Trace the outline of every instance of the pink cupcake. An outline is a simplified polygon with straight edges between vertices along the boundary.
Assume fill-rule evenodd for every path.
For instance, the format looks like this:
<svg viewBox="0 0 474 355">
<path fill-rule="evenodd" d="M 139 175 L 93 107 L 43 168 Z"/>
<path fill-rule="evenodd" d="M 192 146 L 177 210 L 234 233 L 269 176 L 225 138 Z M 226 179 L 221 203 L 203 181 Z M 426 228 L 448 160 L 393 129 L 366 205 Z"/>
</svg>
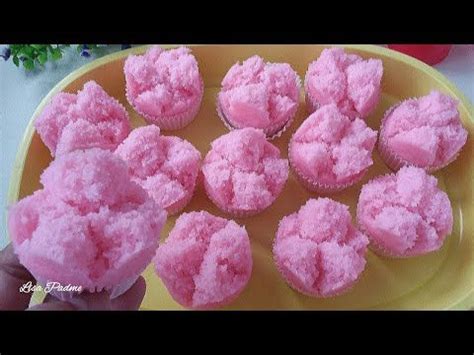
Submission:
<svg viewBox="0 0 474 355">
<path fill-rule="evenodd" d="M 373 250 L 382 255 L 400 258 L 421 255 L 437 250 L 441 247 L 447 235 L 451 234 L 453 223 L 453 216 L 448 195 L 437 187 L 437 179 L 429 175 L 421 168 L 407 166 L 402 168 L 395 174 L 389 174 L 372 180 L 363 186 L 359 198 L 357 209 L 357 218 L 359 226 L 369 237 Z"/>
<path fill-rule="evenodd" d="M 265 63 L 261 57 L 255 55 L 246 60 L 242 64 L 236 63 L 230 68 L 223 80 L 221 90 L 218 95 L 217 104 L 218 114 L 229 129 L 250 127 L 262 129 L 269 138 L 279 136 L 292 122 L 298 108 L 300 83 L 298 76 L 288 63 Z"/>
<path fill-rule="evenodd" d="M 139 114 L 143 116 L 149 123 L 154 123 L 164 130 L 174 130 L 182 128 L 189 124 L 196 116 L 200 107 L 204 90 L 203 80 L 199 72 L 198 64 L 190 49 L 185 47 L 181 47 L 164 51 L 160 46 L 151 46 L 144 55 L 131 55 L 125 60 L 124 70 L 126 82 L 126 95 L 129 102 Z"/>
<path fill-rule="evenodd" d="M 340 191 L 358 182 L 373 163 L 372 153 L 377 137 L 377 132 L 369 128 L 362 119 L 356 118 L 352 120 L 341 112 L 334 103 L 322 107 L 309 116 L 291 138 L 289 145 L 289 156 L 290 164 L 300 182 L 309 190 L 321 193 L 328 193 Z"/>
<path fill-rule="evenodd" d="M 178 137 L 172 136 L 161 136 L 159 127 L 152 125 L 135 128 L 114 153 L 127 162 L 132 180 L 139 184 L 155 201 L 159 207 L 166 209 L 169 215 L 179 212 L 190 202 L 194 192 L 201 161 L 201 154 L 191 143 Z"/>
<path fill-rule="evenodd" d="M 381 81 L 383 73 L 383 67 L 381 59 L 371 59 L 365 60 L 358 55 L 345 53 L 344 49 L 339 47 L 324 49 L 319 58 L 310 64 L 306 73 L 304 85 L 306 96 L 306 104 L 309 112 L 313 112 L 321 106 L 329 104 L 336 104 L 341 112 L 352 119 L 357 117 L 362 118 L 366 118 L 376 107 L 380 99 L 381 85 Z"/>
<path fill-rule="evenodd" d="M 327 198 L 309 199 L 298 211 L 285 217 L 280 221 L 273 247 L 274 260 L 280 273 L 292 288 L 306 295 L 314 297 L 329 297 L 338 295 L 348 291 L 358 280 L 365 267 L 367 246 L 369 242 L 367 237 L 352 225 L 350 213 L 347 206 Z"/>
<path fill-rule="evenodd" d="M 386 113 L 382 121 L 378 150 L 386 163 L 394 172 L 404 165 L 413 165 L 424 169 L 429 172 L 437 171 L 455 160 L 467 139 L 467 132 L 462 126 L 457 108 L 458 101 L 437 91 L 432 91 L 429 95 L 416 99 L 408 99 L 390 108 Z"/>
<path fill-rule="evenodd" d="M 267 141 L 265 135 L 262 130 L 251 128 L 245 128 L 232 131 L 211 142 L 211 148 L 204 160 L 202 168 L 205 189 L 208 196 L 221 210 L 235 217 L 244 217 L 257 214 L 270 206 L 280 194 L 288 177 L 289 168 L 287 160 L 281 158 L 279 149 Z"/>
<path fill-rule="evenodd" d="M 58 282 L 63 286 L 69 285 L 81 286 L 83 291 L 96 292 L 109 290 L 112 298 L 117 297 L 128 289 L 151 261 L 158 245 L 159 235 L 166 219 L 166 212 L 159 208 L 140 186 L 130 180 L 125 163 L 108 151 L 94 148 L 86 150 L 79 150 L 60 156 L 54 160 L 41 176 L 42 189 L 16 203 L 8 211 L 8 229 L 15 251 L 20 261 L 43 286 L 50 282 Z M 56 292 L 56 296 L 64 300 L 70 299 L 76 293 Z"/>
<path fill-rule="evenodd" d="M 184 307 L 196 309 L 209 309 L 229 304 L 238 297 L 249 281 L 252 270 L 252 255 L 248 235 L 245 229 L 233 221 L 215 216 L 205 211 L 182 214 L 177 220 L 175 225 L 165 242 L 158 249 L 154 259 L 155 271 L 164 283 L 173 298 Z"/>
<path fill-rule="evenodd" d="M 127 111 L 116 99 L 110 96 L 94 81 L 90 81 L 84 84 L 83 89 L 76 94 L 61 92 L 55 95 L 36 119 L 34 125 L 42 140 L 49 149 L 53 157 L 79 149 L 93 148 L 93 147 L 110 150 L 114 150 L 117 146 L 129 133 L 131 128 Z"/>
</svg>

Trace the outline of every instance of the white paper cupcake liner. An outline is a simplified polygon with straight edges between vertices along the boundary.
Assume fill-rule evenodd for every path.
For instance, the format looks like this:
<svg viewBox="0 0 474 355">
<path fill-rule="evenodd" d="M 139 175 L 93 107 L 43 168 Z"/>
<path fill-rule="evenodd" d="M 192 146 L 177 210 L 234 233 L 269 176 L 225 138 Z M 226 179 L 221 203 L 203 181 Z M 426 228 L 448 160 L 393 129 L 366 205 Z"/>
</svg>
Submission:
<svg viewBox="0 0 474 355">
<path fill-rule="evenodd" d="M 327 184 L 318 182 L 313 180 L 309 178 L 300 170 L 296 167 L 293 161 L 293 155 L 291 151 L 292 149 L 293 135 L 288 146 L 288 158 L 290 166 L 295 173 L 297 180 L 307 189 L 313 192 L 325 195 L 342 191 L 356 184 L 362 180 L 369 168 L 369 166 L 360 172 L 354 177 L 352 181 L 345 183 L 341 183 Z"/>
<path fill-rule="evenodd" d="M 294 111 L 289 116 L 288 120 L 282 123 L 281 122 L 262 129 L 266 136 L 268 140 L 272 140 L 278 138 L 290 127 L 296 116 L 298 105 L 297 105 Z M 239 129 L 239 127 L 235 126 L 228 120 L 220 106 L 221 106 L 217 95 L 216 100 L 216 110 L 219 117 L 222 122 L 223 122 L 227 129 L 231 131 L 235 129 Z"/>
<path fill-rule="evenodd" d="M 160 129 L 167 130 L 176 130 L 181 129 L 185 127 L 192 122 L 197 115 L 200 109 L 204 93 L 204 83 L 202 77 L 200 77 L 201 91 L 199 99 L 186 111 L 179 114 L 168 116 L 159 116 L 159 117 L 150 115 L 138 109 L 131 99 L 128 90 L 127 86 L 125 86 L 127 100 L 137 113 L 144 117 L 147 122 L 153 124 L 157 125 Z"/>
<path fill-rule="evenodd" d="M 366 269 L 367 261 L 365 267 L 355 280 L 349 283 L 342 288 L 335 292 L 330 293 L 325 295 L 317 294 L 310 293 L 303 289 L 295 285 L 288 279 L 286 275 L 281 268 L 280 264 L 277 262 L 274 250 L 275 238 L 273 242 L 272 249 L 273 261 L 280 275 L 288 286 L 293 290 L 302 294 L 309 297 L 314 298 L 324 299 L 336 297 L 351 291 L 354 287 L 359 281 L 365 270 Z"/>
<path fill-rule="evenodd" d="M 402 158 L 390 149 L 388 145 L 385 130 L 385 122 L 389 114 L 396 108 L 400 105 L 400 103 L 393 106 L 388 110 L 387 110 L 382 119 L 378 142 L 377 145 L 377 149 L 381 158 L 390 169 L 395 172 L 404 166 L 416 166 L 423 169 L 428 173 L 433 173 L 445 167 L 458 158 L 460 151 L 456 153 L 453 157 L 444 163 L 438 165 L 426 167 L 419 166 Z"/>
</svg>

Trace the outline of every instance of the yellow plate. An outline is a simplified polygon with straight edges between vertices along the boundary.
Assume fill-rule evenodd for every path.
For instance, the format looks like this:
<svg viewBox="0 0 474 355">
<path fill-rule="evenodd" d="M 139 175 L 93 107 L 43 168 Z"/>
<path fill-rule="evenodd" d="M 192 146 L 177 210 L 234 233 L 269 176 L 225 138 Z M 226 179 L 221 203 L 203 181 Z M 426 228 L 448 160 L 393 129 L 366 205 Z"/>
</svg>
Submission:
<svg viewBox="0 0 474 355">
<path fill-rule="evenodd" d="M 291 174 L 282 194 L 270 208 L 258 216 L 236 221 L 245 225 L 251 238 L 254 262 L 252 277 L 246 289 L 228 309 L 462 309 L 474 307 L 474 252 L 473 145 L 474 124 L 472 107 L 460 91 L 437 71 L 413 58 L 381 47 L 371 46 L 345 46 L 347 50 L 366 58 L 373 57 L 383 59 L 384 71 L 381 101 L 375 113 L 368 118 L 369 126 L 378 130 L 381 116 L 390 105 L 410 97 L 426 95 L 434 88 L 459 99 L 459 109 L 462 121 L 469 132 L 468 142 L 455 162 L 437 174 L 440 186 L 450 195 L 454 216 L 454 230 L 440 251 L 425 256 L 399 260 L 389 260 L 369 252 L 367 266 L 358 284 L 347 294 L 328 299 L 312 299 L 290 289 L 279 275 L 272 261 L 271 246 L 278 223 L 282 217 L 295 211 L 309 198 L 315 196 L 299 185 Z M 231 65 L 256 53 L 270 62 L 289 62 L 302 78 L 309 63 L 320 55 L 323 46 L 284 46 L 268 45 L 210 46 L 192 46 L 206 85 L 202 106 L 196 119 L 185 129 L 166 133 L 187 139 L 199 149 L 204 157 L 210 146 L 210 142 L 227 131 L 216 114 L 215 99 L 221 80 Z M 144 125 L 145 121 L 130 107 L 125 98 L 123 63 L 129 53 L 143 53 L 147 47 L 137 47 L 101 58 L 73 72 L 55 86 L 39 105 L 28 126 L 17 156 L 10 185 L 8 201 L 12 203 L 40 188 L 39 176 L 51 161 L 51 156 L 34 129 L 33 121 L 52 96 L 60 91 L 76 92 L 87 80 L 96 80 L 108 93 L 121 101 L 130 113 L 133 127 Z M 150 267 L 144 273 L 147 283 L 147 292 L 142 305 L 143 309 L 182 309 L 172 298 Z M 375 163 L 360 183 L 331 197 L 350 206 L 353 217 L 360 187 L 374 176 L 390 172 L 375 152 Z M 205 196 L 202 187 L 199 187 L 185 211 L 206 210 L 214 214 L 224 216 Z M 306 116 L 302 94 L 301 103 L 296 119 L 288 131 L 274 141 L 286 157 L 289 138 Z M 161 235 L 161 240 L 165 238 L 174 224 L 176 217 L 171 217 Z"/>
</svg>

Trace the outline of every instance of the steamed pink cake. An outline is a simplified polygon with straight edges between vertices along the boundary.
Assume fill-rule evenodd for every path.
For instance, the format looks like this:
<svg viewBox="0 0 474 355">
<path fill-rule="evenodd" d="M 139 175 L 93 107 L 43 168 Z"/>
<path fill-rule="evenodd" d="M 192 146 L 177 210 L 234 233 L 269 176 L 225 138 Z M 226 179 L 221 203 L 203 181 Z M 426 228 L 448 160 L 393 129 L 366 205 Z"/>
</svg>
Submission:
<svg viewBox="0 0 474 355">
<path fill-rule="evenodd" d="M 54 157 L 78 149 L 92 148 L 93 147 L 112 150 L 130 133 L 130 124 L 128 114 L 124 107 L 114 98 L 110 96 L 94 81 L 90 81 L 84 84 L 83 89 L 74 94 L 63 92 L 56 94 L 46 106 L 35 121 L 35 127 L 41 138 Z"/>
<path fill-rule="evenodd" d="M 150 262 L 158 247 L 159 234 L 166 220 L 166 212 L 159 208 L 140 186 L 130 180 L 125 163 L 108 151 L 95 148 L 86 150 L 80 150 L 60 156 L 54 160 L 41 176 L 42 189 L 16 203 L 8 211 L 8 228 L 15 252 L 21 262 L 41 284 L 51 281 L 80 286 L 91 292 L 110 290 L 113 297 L 117 296 L 129 287 Z M 58 297 L 67 297 L 61 291 Z"/>
<path fill-rule="evenodd" d="M 336 192 L 354 184 L 361 179 L 369 167 L 373 164 L 372 153 L 377 137 L 377 132 L 369 128 L 362 119 L 356 118 L 352 120 L 341 112 L 334 103 L 320 108 L 307 118 L 295 133 L 289 143 L 289 156 L 290 164 L 302 184 L 310 190 L 322 193 Z"/>
<path fill-rule="evenodd" d="M 315 297 L 328 297 L 335 296 L 348 291 L 358 280 L 365 267 L 367 246 L 369 242 L 367 237 L 352 225 L 350 213 L 347 206 L 327 198 L 309 199 L 297 212 L 285 217 L 280 221 L 273 247 L 273 254 L 275 262 L 280 273 L 291 287 L 307 295 Z"/>
<path fill-rule="evenodd" d="M 458 102 L 449 96 L 433 90 L 429 95 L 419 98 L 405 100 L 399 104 L 394 106 L 387 111 L 382 122 L 378 149 L 383 159 L 392 170 L 396 170 L 405 165 L 413 165 L 423 168 L 429 172 L 433 172 L 446 166 L 456 158 L 467 139 L 467 132 L 462 125 L 457 107 Z"/>
<path fill-rule="evenodd" d="M 135 128 L 118 148 L 115 153 L 127 163 L 133 180 L 146 190 L 159 206 L 167 210 L 168 214 L 175 214 L 184 208 L 192 198 L 196 184 L 196 180 L 200 169 L 201 156 L 199 151 L 188 141 L 174 136 L 161 136 L 159 127 L 152 125 Z"/>
<path fill-rule="evenodd" d="M 448 195 L 437 187 L 437 179 L 427 174 L 423 169 L 415 167 L 403 167 L 395 174 L 390 174 L 376 178 L 364 185 L 361 191 L 357 208 L 357 219 L 360 227 L 369 237 L 374 250 L 383 255 L 395 257 L 407 257 L 425 254 L 440 249 L 447 235 L 451 234 L 453 223 L 453 216 Z"/>
<path fill-rule="evenodd" d="M 222 85 L 217 102 L 218 112 L 225 124 L 232 129 L 250 127 L 263 129 L 267 136 L 271 137 L 282 132 L 292 121 L 297 111 L 299 100 L 299 77 L 288 63 L 265 63 L 261 57 L 254 55 L 241 63 L 236 63 L 231 67 L 222 81 Z"/>
<path fill-rule="evenodd" d="M 288 177 L 289 168 L 287 159 L 281 159 L 279 149 L 266 140 L 265 135 L 262 130 L 251 128 L 245 128 L 232 131 L 211 142 L 211 149 L 205 158 L 202 168 L 205 189 L 208 196 L 221 210 L 234 216 L 241 217 L 255 215 L 270 206 L 280 194 Z"/>
<path fill-rule="evenodd" d="M 379 102 L 381 89 L 381 81 L 383 73 L 383 67 L 381 59 L 371 59 L 365 60 L 361 57 L 355 54 L 346 54 L 343 48 L 335 47 L 334 48 L 324 49 L 319 58 L 310 64 L 306 73 L 304 86 L 306 95 L 306 103 L 309 111 L 312 112 L 321 106 L 332 103 L 337 105 L 340 111 L 351 118 L 359 117 L 366 118 L 375 108 Z"/>
<path fill-rule="evenodd" d="M 245 228 L 240 226 L 233 221 L 215 216 L 203 211 L 182 214 L 177 220 L 175 225 L 165 242 L 158 248 L 154 261 L 156 273 L 161 279 L 172 296 L 176 301 L 187 308 L 208 309 L 228 304 L 238 297 L 249 281 L 252 270 L 252 257 L 249 238 Z"/>
<path fill-rule="evenodd" d="M 160 46 L 151 46 L 144 55 L 131 55 L 126 59 L 124 67 L 127 99 L 137 112 L 141 114 L 148 122 L 153 123 L 166 130 L 180 129 L 189 124 L 195 117 L 199 110 L 204 91 L 204 86 L 202 78 L 199 72 L 198 64 L 190 49 L 185 47 L 181 47 L 164 51 Z"/>
</svg>

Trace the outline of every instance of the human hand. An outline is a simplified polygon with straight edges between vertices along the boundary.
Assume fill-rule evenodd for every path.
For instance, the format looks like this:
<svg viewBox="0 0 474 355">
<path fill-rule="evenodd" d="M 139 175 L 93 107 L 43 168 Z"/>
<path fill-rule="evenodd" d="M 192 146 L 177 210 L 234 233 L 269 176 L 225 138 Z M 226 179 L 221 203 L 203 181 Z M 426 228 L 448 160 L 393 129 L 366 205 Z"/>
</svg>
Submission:
<svg viewBox="0 0 474 355">
<path fill-rule="evenodd" d="M 11 243 L 0 252 L 0 310 L 137 310 L 142 302 L 146 288 L 145 280 L 140 276 L 130 289 L 120 296 L 111 300 L 107 291 L 95 293 L 84 292 L 74 297 L 68 302 L 61 301 L 48 293 L 42 304 L 29 307 L 31 293 L 23 293 L 19 291 L 20 287 L 24 284 L 30 281 L 35 285 L 36 281 L 26 268 L 22 266 L 14 252 Z"/>
</svg>

